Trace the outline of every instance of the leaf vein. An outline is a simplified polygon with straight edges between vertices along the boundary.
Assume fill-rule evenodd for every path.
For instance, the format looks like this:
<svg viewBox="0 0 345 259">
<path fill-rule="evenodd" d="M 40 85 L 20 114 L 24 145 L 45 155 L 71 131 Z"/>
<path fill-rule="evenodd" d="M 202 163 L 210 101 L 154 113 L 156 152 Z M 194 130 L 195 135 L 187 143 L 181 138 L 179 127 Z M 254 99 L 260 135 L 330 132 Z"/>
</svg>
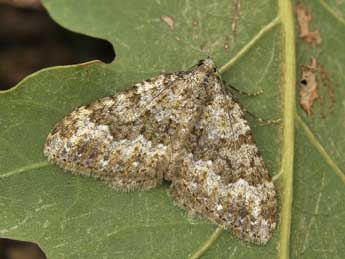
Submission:
<svg viewBox="0 0 345 259">
<path fill-rule="evenodd" d="M 48 162 L 49 161 L 45 161 L 41 162 L 35 163 L 18 168 L 15 169 L 5 173 L 1 175 L 0 174 L 0 179 L 2 178 L 6 178 L 14 175 L 19 174 L 26 171 L 38 169 L 46 167 L 50 165 Z"/>
<path fill-rule="evenodd" d="M 212 234 L 204 243 L 193 255 L 188 258 L 190 259 L 197 259 L 201 257 L 218 239 L 223 231 L 223 228 L 221 227 L 217 227 L 215 231 Z"/>
<path fill-rule="evenodd" d="M 325 161 L 341 179 L 344 184 L 345 182 L 345 174 L 338 166 L 333 159 L 329 156 L 327 152 L 321 144 L 317 139 L 313 133 L 298 114 L 296 114 L 296 119 L 300 126 L 304 131 L 311 144 L 316 148 Z"/>
<path fill-rule="evenodd" d="M 324 0 L 319 0 L 320 3 L 323 8 L 331 15 L 340 23 L 345 26 L 345 19 L 343 18 L 334 11 Z"/>
<path fill-rule="evenodd" d="M 269 32 L 276 26 L 280 23 L 280 18 L 281 17 L 277 16 L 269 23 L 262 28 L 241 50 L 237 52 L 237 54 L 219 69 L 219 73 L 222 74 L 232 66 L 243 56 L 267 33 Z"/>
</svg>

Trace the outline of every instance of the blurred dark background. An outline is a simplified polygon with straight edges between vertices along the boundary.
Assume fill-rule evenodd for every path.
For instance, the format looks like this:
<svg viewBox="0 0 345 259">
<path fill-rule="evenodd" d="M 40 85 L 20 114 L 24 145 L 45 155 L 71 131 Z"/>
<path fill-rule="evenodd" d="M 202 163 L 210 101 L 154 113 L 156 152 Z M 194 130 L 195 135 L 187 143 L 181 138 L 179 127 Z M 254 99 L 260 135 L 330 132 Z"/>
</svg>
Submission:
<svg viewBox="0 0 345 259">
<path fill-rule="evenodd" d="M 109 42 L 75 33 L 65 30 L 54 22 L 37 0 L 0 0 L 0 90 L 8 89 L 14 86 L 26 76 L 40 69 L 52 66 L 74 64 L 88 61 L 98 59 L 106 63 L 112 62 L 115 56 L 113 48 Z"/>
<path fill-rule="evenodd" d="M 107 63 L 113 62 L 115 55 L 113 48 L 109 42 L 89 37 L 71 32 L 64 29 L 58 25 L 51 19 L 38 0 L 0 0 L 0 91 L 8 89 L 14 86 L 25 77 L 40 69 L 52 66 L 61 65 L 75 64 L 97 59 Z M 0 236 L 0 259 L 45 259 L 46 257 L 44 253 L 37 244 L 16 240 L 7 239 Z"/>
<path fill-rule="evenodd" d="M 40 249 L 38 245 L 34 244 L 35 243 L 21 241 L 2 238 L 0 238 L 0 259 L 46 259 L 44 252 Z"/>
</svg>

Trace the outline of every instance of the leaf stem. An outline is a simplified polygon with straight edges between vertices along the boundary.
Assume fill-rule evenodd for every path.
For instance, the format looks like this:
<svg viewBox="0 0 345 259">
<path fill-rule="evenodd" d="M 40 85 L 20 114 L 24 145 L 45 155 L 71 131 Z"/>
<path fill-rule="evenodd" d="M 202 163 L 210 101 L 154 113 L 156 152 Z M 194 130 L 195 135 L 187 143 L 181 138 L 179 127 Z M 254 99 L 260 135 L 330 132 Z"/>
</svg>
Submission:
<svg viewBox="0 0 345 259">
<path fill-rule="evenodd" d="M 209 247 L 213 245 L 220 236 L 223 230 L 223 228 L 221 227 L 217 227 L 217 228 L 206 242 L 191 256 L 190 255 L 189 259 L 197 259 L 201 257 L 209 248 Z"/>
<path fill-rule="evenodd" d="M 295 46 L 294 23 L 292 2 L 289 0 L 278 0 L 279 16 L 281 17 L 282 27 L 282 41 L 283 55 L 282 70 L 283 104 L 283 117 L 282 162 L 281 168 L 282 188 L 282 202 L 281 215 L 280 232 L 279 255 L 280 259 L 289 259 L 290 242 L 291 220 L 291 214 L 293 198 L 293 173 L 294 151 L 294 130 L 295 108 L 295 89 L 296 81 Z"/>
<path fill-rule="evenodd" d="M 253 47 L 256 43 L 259 40 L 268 32 L 272 30 L 274 27 L 280 23 L 280 19 L 278 15 L 276 18 L 275 18 L 269 23 L 262 28 L 246 45 L 229 61 L 225 64 L 219 69 L 219 73 L 221 74 L 225 72 L 227 70 L 235 63 Z"/>
</svg>

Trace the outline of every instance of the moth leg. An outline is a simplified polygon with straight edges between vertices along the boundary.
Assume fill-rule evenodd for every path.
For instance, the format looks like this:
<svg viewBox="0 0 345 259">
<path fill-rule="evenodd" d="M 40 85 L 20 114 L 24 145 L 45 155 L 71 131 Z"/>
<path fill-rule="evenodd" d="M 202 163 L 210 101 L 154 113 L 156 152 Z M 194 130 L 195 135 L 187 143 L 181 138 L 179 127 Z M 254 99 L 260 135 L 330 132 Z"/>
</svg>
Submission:
<svg viewBox="0 0 345 259">
<path fill-rule="evenodd" d="M 264 119 L 257 116 L 249 111 L 242 105 L 240 105 L 243 111 L 247 113 L 260 123 L 260 125 L 264 126 L 265 125 L 277 124 L 281 122 L 281 118 L 272 120 L 268 119 Z M 238 89 L 231 85 L 223 81 L 223 83 L 226 88 L 224 87 L 224 91 L 227 92 L 229 92 L 229 88 L 234 90 L 238 93 L 246 96 L 253 97 L 258 96 L 264 93 L 262 89 L 261 89 L 256 92 L 252 93 L 248 93 Z M 240 103 L 236 97 L 231 94 L 231 90 L 230 92 L 230 96 L 231 95 L 233 99 L 237 101 L 237 103 Z"/>
<path fill-rule="evenodd" d="M 264 119 L 260 117 L 257 116 L 248 110 L 241 104 L 236 96 L 231 95 L 231 98 L 238 103 L 239 106 L 241 107 L 242 111 L 248 114 L 252 117 L 257 121 L 259 122 L 261 126 L 269 125 L 274 124 L 279 124 L 281 121 L 281 119 L 272 119 L 274 120 L 268 119 Z M 251 95 L 247 94 L 245 95 L 250 96 L 257 96 L 260 94 L 252 93 Z M 224 91 L 226 91 L 225 89 Z M 238 91 L 240 91 L 239 89 Z"/>
<path fill-rule="evenodd" d="M 272 120 L 268 119 L 264 119 L 260 117 L 257 116 L 249 111 L 245 108 L 243 108 L 243 111 L 250 115 L 252 117 L 260 123 L 260 125 L 264 126 L 265 125 L 279 124 L 281 121 L 280 117 L 279 119 L 274 119 Z"/>
<path fill-rule="evenodd" d="M 228 90 L 229 88 L 233 90 L 239 94 L 247 96 L 252 97 L 258 96 L 263 94 L 265 92 L 261 89 L 258 90 L 258 91 L 250 93 L 239 89 L 228 83 L 223 81 L 224 87 L 225 85 Z"/>
</svg>

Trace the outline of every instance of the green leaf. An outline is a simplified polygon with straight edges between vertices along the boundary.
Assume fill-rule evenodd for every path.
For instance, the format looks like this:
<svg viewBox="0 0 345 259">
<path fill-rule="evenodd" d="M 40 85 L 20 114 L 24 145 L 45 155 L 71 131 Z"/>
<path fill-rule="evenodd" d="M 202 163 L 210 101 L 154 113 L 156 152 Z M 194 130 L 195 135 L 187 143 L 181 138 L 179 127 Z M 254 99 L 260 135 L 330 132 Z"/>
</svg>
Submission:
<svg viewBox="0 0 345 259">
<path fill-rule="evenodd" d="M 343 224 L 345 184 L 344 164 L 345 146 L 342 136 L 345 111 L 342 99 L 344 95 L 345 33 L 345 5 L 337 1 L 303 1 L 313 16 L 311 31 L 319 28 L 322 39 L 320 47 L 311 47 L 293 35 L 293 7 L 288 0 L 234 1 L 170 1 L 166 0 L 120 1 L 61 1 L 45 0 L 44 4 L 53 18 L 61 25 L 74 31 L 109 40 L 116 50 L 116 61 L 108 65 L 97 62 L 45 69 L 28 77 L 11 90 L 0 94 L 0 236 L 37 242 L 50 258 L 186 258 L 197 252 L 204 252 L 204 258 L 289 258 L 340 258 L 345 254 L 345 228 Z M 264 118 L 282 118 L 282 125 L 259 126 L 254 120 L 249 120 L 258 145 L 281 194 L 281 221 L 272 239 L 266 246 L 255 246 L 236 239 L 228 232 L 221 232 L 205 220 L 192 219 L 182 210 L 174 206 L 166 185 L 151 191 L 126 193 L 116 192 L 94 179 L 75 176 L 47 163 L 41 148 L 52 126 L 78 106 L 128 87 L 134 83 L 165 71 L 186 70 L 207 56 L 211 56 L 221 69 L 223 78 L 241 90 L 254 92 L 263 88 L 264 94 L 258 97 L 240 97 L 240 101 L 247 109 Z M 295 95 L 296 70 L 303 64 L 308 64 L 312 55 L 329 71 L 336 101 L 332 111 L 327 108 L 330 101 L 327 90 L 320 88 L 320 95 L 324 95 L 324 103 L 316 102 L 313 107 L 314 116 L 308 117 L 299 107 L 295 112 Z M 160 18 L 165 15 L 173 18 L 174 26 L 173 30 Z M 297 59 L 294 50 L 295 43 L 297 47 Z"/>
</svg>

